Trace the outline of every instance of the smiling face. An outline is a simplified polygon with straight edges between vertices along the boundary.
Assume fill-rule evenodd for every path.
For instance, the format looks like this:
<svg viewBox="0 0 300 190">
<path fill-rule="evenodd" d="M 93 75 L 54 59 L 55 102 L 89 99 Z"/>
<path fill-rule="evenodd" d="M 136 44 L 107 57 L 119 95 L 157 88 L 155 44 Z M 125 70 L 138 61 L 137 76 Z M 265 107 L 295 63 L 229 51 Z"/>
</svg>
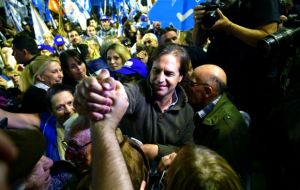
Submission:
<svg viewBox="0 0 300 190">
<path fill-rule="evenodd" d="M 181 76 L 179 71 L 180 67 L 180 64 L 178 59 L 175 55 L 171 54 L 165 54 L 155 61 L 154 62 L 151 70 L 150 77 L 150 82 L 152 86 L 155 97 L 158 100 L 163 99 L 169 97 L 171 97 L 174 92 L 177 85 L 182 79 L 182 74 Z"/>
<path fill-rule="evenodd" d="M 58 62 L 54 61 L 53 61 L 49 64 L 48 64 L 44 71 L 44 72 L 39 75 L 37 75 L 37 80 L 45 84 L 50 87 L 55 84 L 62 83 L 63 74 L 61 68 L 60 64 Z"/>
<path fill-rule="evenodd" d="M 111 70 L 115 70 L 120 69 L 123 65 L 123 61 L 120 55 L 115 51 L 111 49 L 109 51 L 108 49 L 107 56 L 107 63 Z"/>
</svg>

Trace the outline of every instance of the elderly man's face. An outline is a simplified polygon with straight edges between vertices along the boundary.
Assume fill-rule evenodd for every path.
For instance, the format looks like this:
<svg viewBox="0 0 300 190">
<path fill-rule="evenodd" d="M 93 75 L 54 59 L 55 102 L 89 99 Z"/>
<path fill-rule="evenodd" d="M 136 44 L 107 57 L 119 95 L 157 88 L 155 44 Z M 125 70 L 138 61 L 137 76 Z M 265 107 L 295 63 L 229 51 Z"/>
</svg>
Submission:
<svg viewBox="0 0 300 190">
<path fill-rule="evenodd" d="M 66 141 L 67 147 L 65 156 L 67 160 L 69 160 L 74 163 L 79 170 L 79 171 L 83 171 L 89 168 L 91 164 L 91 148 L 92 150 L 91 140 L 90 129 L 89 128 L 82 130 L 78 131 L 73 134 L 72 135 L 69 140 Z"/>
<path fill-rule="evenodd" d="M 195 77 L 195 76 L 194 72 L 191 76 L 187 85 L 185 85 L 185 89 L 188 96 L 189 103 L 194 106 L 201 107 L 205 106 L 206 98 L 205 88 L 206 86 L 207 88 L 208 84 L 200 80 L 200 78 Z"/>
</svg>

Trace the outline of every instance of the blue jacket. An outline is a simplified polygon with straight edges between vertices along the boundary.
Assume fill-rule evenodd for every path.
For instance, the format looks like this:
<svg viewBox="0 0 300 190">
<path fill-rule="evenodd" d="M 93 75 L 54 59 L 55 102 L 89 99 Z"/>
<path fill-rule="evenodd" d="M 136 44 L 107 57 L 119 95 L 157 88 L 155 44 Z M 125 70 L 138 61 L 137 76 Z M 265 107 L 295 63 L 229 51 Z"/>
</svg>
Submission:
<svg viewBox="0 0 300 190">
<path fill-rule="evenodd" d="M 40 129 L 46 139 L 46 156 L 50 158 L 54 161 L 60 160 L 60 158 L 58 150 L 57 140 L 56 123 L 56 119 L 54 116 L 47 112 L 45 112 L 41 114 L 41 122 Z"/>
</svg>

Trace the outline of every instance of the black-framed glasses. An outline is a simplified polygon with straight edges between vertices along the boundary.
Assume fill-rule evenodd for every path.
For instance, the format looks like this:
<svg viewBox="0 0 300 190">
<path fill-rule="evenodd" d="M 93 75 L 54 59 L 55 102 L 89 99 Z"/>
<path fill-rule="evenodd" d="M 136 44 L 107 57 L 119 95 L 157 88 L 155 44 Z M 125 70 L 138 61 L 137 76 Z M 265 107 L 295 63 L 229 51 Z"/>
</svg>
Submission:
<svg viewBox="0 0 300 190">
<path fill-rule="evenodd" d="M 87 143 L 83 145 L 79 145 L 74 141 L 70 140 L 72 141 L 62 141 L 62 144 L 65 149 L 68 149 L 72 151 L 73 152 L 78 152 L 85 148 L 87 146 L 93 142 L 90 141 Z"/>
</svg>

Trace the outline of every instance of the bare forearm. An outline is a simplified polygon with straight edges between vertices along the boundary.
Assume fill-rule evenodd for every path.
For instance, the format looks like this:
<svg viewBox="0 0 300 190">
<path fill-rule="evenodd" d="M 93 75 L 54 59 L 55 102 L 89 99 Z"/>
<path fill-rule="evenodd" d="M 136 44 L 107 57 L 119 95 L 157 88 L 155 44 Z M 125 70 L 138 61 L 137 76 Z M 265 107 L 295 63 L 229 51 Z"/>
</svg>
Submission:
<svg viewBox="0 0 300 190">
<path fill-rule="evenodd" d="M 1 109 L 0 112 L 1 118 L 7 117 L 8 119 L 8 128 L 15 128 L 32 129 L 38 129 L 40 125 L 40 119 L 38 114 L 32 114 L 14 113 L 8 112 Z"/>
<path fill-rule="evenodd" d="M 277 23 L 272 23 L 264 26 L 260 28 L 255 29 L 251 29 L 238 25 L 234 23 L 230 22 L 226 30 L 228 32 L 242 41 L 247 44 L 251 46 L 256 47 L 258 41 L 262 39 L 268 35 L 273 33 L 277 31 Z"/>
<path fill-rule="evenodd" d="M 92 186 L 93 190 L 100 189 L 129 189 L 129 190 L 133 189 L 132 183 L 121 151 L 115 133 L 115 129 L 109 126 L 110 124 L 103 122 L 99 122 L 91 128 L 93 150 L 93 155 Z"/>
<path fill-rule="evenodd" d="M 144 153 L 150 160 L 154 160 L 158 155 L 158 145 L 154 144 L 143 144 L 141 147 Z"/>
</svg>

